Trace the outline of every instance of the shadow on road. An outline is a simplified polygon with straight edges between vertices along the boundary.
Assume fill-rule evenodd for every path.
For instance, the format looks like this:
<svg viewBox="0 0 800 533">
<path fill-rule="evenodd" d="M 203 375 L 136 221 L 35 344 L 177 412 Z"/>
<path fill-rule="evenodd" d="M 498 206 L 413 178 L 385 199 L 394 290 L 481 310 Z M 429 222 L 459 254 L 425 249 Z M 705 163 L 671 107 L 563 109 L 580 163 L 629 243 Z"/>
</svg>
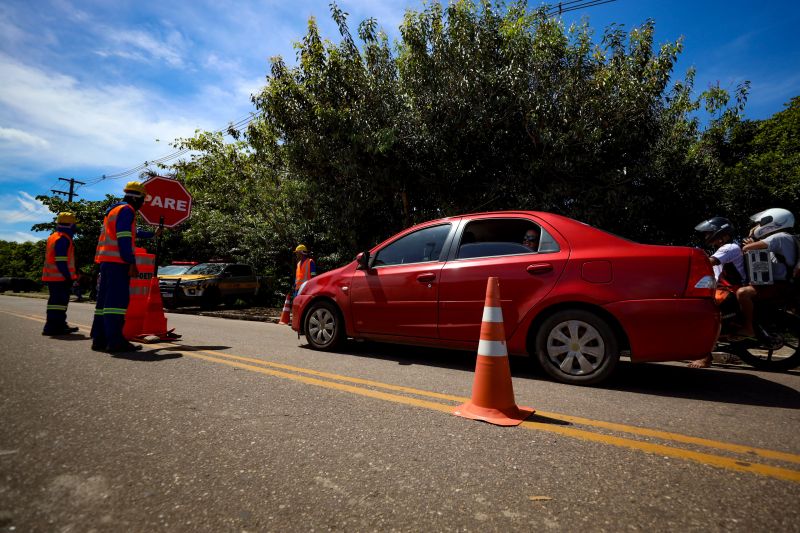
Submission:
<svg viewBox="0 0 800 533">
<path fill-rule="evenodd" d="M 366 341 L 348 341 L 341 347 L 337 349 L 336 353 L 368 358 L 395 361 L 400 365 L 408 366 L 413 365 L 433 366 L 470 372 L 474 371 L 476 354 L 471 352 L 424 347 Z M 313 350 L 307 343 L 299 347 L 304 349 Z"/>
<path fill-rule="evenodd" d="M 595 387 L 605 389 L 668 397 L 719 402 L 733 404 L 800 409 L 800 392 L 790 387 L 764 378 L 748 367 L 716 365 L 706 369 L 694 369 L 678 364 L 638 363 L 622 360 L 610 380 Z M 368 341 L 364 342 L 348 342 L 336 352 L 354 356 L 395 361 L 400 365 L 419 365 L 432 366 L 473 373 L 475 366 L 476 354 L 472 352 L 382 343 Z M 552 381 L 526 357 L 510 357 L 511 372 L 514 377 L 546 381 Z M 798 371 L 791 371 L 790 375 L 800 375 Z"/>
<path fill-rule="evenodd" d="M 788 386 L 766 379 L 747 367 L 736 367 L 735 372 L 722 367 L 713 367 L 705 369 L 694 369 L 683 366 L 667 364 L 636 364 L 621 360 L 614 376 L 602 387 L 607 389 L 671 397 L 713 401 L 733 404 L 800 409 L 800 392 Z M 796 371 L 790 374 L 797 375 Z"/>
<path fill-rule="evenodd" d="M 174 352 L 170 352 L 160 353 L 162 349 L 153 349 L 134 352 L 115 353 L 111 355 L 113 358 L 133 361 L 146 362 L 156 362 L 181 358 L 182 354 Z"/>
<path fill-rule="evenodd" d="M 80 341 L 91 340 L 89 336 L 83 334 L 73 333 L 74 334 L 56 335 L 49 336 L 50 338 L 59 340 L 60 341 Z"/>
<path fill-rule="evenodd" d="M 182 349 L 189 351 L 215 350 L 223 350 L 231 348 L 230 346 L 224 346 L 220 345 L 218 346 L 214 345 L 204 346 L 182 345 L 184 344 L 174 343 Z"/>
</svg>

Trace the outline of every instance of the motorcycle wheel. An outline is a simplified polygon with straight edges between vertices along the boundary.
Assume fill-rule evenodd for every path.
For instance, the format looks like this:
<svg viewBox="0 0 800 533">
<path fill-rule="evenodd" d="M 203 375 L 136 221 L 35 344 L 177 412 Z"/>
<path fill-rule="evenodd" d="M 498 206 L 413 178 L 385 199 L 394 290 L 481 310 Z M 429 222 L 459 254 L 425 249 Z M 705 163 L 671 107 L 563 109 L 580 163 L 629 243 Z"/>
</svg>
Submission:
<svg viewBox="0 0 800 533">
<path fill-rule="evenodd" d="M 800 317 L 787 311 L 780 311 L 772 324 L 762 325 L 770 337 L 769 341 L 761 340 L 757 342 L 747 341 L 738 342 L 729 346 L 729 351 L 737 356 L 747 364 L 761 370 L 782 371 L 791 369 L 800 366 Z"/>
</svg>

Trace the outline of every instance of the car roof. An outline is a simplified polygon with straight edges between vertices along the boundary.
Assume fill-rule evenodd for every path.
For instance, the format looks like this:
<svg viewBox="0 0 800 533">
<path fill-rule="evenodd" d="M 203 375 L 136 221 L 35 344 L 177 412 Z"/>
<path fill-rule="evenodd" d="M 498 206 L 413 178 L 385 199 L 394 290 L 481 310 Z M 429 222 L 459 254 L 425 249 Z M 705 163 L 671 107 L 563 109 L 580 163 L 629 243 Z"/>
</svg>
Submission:
<svg viewBox="0 0 800 533">
<path fill-rule="evenodd" d="M 544 211 L 524 210 L 507 210 L 503 211 L 495 211 L 468 213 L 426 221 L 400 231 L 376 245 L 372 250 L 379 248 L 399 235 L 413 232 L 420 228 L 447 222 L 453 223 L 463 219 L 469 220 L 489 216 L 493 217 L 514 216 L 530 216 L 538 219 L 550 225 L 565 237 L 569 242 L 582 245 L 597 245 L 601 243 L 609 243 L 613 242 L 619 245 L 638 245 L 634 242 L 610 233 L 580 221 L 561 215 Z"/>
</svg>

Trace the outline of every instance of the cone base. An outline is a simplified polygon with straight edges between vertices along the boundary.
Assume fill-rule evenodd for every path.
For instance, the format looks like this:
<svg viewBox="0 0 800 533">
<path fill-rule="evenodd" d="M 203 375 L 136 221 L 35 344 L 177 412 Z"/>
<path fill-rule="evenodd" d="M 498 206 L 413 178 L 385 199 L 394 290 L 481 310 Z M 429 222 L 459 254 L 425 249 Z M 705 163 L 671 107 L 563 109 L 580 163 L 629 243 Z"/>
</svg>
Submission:
<svg viewBox="0 0 800 533">
<path fill-rule="evenodd" d="M 480 407 L 470 402 L 466 402 L 458 407 L 452 412 L 454 415 L 470 419 L 482 421 L 496 425 L 503 426 L 517 426 L 534 413 L 535 409 L 529 407 L 519 406 L 513 406 L 502 410 L 493 408 Z"/>
</svg>

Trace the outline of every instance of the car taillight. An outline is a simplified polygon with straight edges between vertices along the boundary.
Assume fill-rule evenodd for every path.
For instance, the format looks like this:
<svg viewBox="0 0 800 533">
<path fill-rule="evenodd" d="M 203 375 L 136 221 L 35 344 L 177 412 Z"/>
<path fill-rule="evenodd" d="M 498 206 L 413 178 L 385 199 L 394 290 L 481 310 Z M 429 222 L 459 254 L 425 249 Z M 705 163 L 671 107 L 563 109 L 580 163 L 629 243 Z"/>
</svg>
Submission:
<svg viewBox="0 0 800 533">
<path fill-rule="evenodd" d="M 690 260 L 690 268 L 685 293 L 685 297 L 694 298 L 713 298 L 716 287 L 716 281 L 712 267 L 708 258 L 703 251 L 693 248 Z"/>
</svg>

